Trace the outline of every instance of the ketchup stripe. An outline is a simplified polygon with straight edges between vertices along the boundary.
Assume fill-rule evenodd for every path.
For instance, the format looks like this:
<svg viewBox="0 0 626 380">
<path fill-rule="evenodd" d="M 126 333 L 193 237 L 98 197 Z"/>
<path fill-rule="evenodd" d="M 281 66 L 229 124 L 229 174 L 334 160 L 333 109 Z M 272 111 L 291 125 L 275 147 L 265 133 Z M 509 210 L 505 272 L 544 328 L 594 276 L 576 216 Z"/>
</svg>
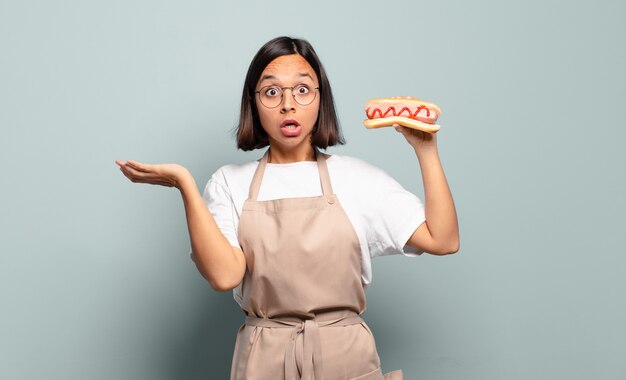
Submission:
<svg viewBox="0 0 626 380">
<path fill-rule="evenodd" d="M 366 109 L 366 113 L 369 119 L 373 119 L 378 111 L 380 119 L 386 117 L 391 112 L 393 112 L 393 116 L 400 116 L 402 112 L 407 111 L 410 117 L 415 119 L 417 115 L 422 109 L 426 109 L 426 117 L 430 117 L 430 110 L 426 106 L 420 105 L 413 114 L 408 107 L 403 107 L 400 111 L 396 113 L 396 109 L 392 106 L 387 109 L 384 114 L 379 108 L 374 108 L 372 112 L 369 112 L 371 108 Z"/>
</svg>

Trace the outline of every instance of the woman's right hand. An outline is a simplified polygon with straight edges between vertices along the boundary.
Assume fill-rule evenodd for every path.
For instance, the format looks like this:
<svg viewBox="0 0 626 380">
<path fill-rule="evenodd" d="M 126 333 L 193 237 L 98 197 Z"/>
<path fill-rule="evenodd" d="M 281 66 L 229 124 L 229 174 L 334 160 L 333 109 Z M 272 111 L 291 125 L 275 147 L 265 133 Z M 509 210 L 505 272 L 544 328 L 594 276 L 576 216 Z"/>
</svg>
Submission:
<svg viewBox="0 0 626 380">
<path fill-rule="evenodd" d="M 191 175 L 187 169 L 180 165 L 176 164 L 145 164 L 130 160 L 124 162 L 116 159 L 115 163 L 119 166 L 122 173 L 134 183 L 145 183 L 170 187 L 175 187 L 179 189 L 184 178 Z"/>
</svg>

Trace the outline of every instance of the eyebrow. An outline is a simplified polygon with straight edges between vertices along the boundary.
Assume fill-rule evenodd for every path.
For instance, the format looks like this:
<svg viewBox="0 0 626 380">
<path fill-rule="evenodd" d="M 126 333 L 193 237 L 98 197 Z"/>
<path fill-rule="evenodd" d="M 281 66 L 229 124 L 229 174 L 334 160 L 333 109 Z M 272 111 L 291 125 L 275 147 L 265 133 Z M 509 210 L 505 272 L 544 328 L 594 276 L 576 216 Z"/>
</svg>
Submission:
<svg viewBox="0 0 626 380">
<path fill-rule="evenodd" d="M 261 78 L 260 82 L 262 82 L 265 80 L 273 80 L 277 79 L 275 76 L 266 74 Z M 308 77 L 312 80 L 313 80 L 312 76 L 309 73 L 305 72 L 302 72 L 297 74 L 297 76 L 301 78 L 304 77 Z"/>
</svg>

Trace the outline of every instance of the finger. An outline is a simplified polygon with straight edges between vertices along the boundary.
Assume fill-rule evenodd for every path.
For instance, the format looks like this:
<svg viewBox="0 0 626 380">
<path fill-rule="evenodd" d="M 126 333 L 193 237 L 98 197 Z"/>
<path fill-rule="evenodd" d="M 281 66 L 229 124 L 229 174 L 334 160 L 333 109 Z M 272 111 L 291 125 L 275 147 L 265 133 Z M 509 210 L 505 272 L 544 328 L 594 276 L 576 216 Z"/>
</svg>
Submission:
<svg viewBox="0 0 626 380">
<path fill-rule="evenodd" d="M 120 167 L 120 168 L 124 173 L 129 175 L 132 176 L 136 176 L 140 173 L 137 169 L 132 167 L 128 165 L 124 165 L 126 166 Z"/>
<path fill-rule="evenodd" d="M 143 164 L 135 161 L 129 160 L 127 162 L 128 165 L 141 172 L 147 173 L 150 172 L 148 166 L 152 166 L 148 164 Z"/>
<path fill-rule="evenodd" d="M 134 183 L 151 183 L 146 179 L 138 176 L 132 175 L 128 175 L 129 180 Z"/>
<path fill-rule="evenodd" d="M 130 174 L 126 171 L 121 168 L 120 167 L 120 171 L 122 171 L 123 175 L 132 182 L 135 182 L 135 180 L 134 176 Z"/>
<path fill-rule="evenodd" d="M 141 174 L 132 174 L 127 170 L 120 168 L 123 173 L 131 182 L 136 183 L 144 183 L 154 185 L 159 185 L 173 188 L 174 184 L 168 181 L 148 177 Z"/>
<path fill-rule="evenodd" d="M 131 172 L 129 170 L 127 167 L 121 167 L 120 170 L 131 182 L 138 182 L 136 181 L 140 178 L 138 176 Z"/>
<path fill-rule="evenodd" d="M 149 184 L 166 186 L 171 187 L 175 185 L 172 182 L 154 175 L 150 172 L 142 172 L 135 169 L 129 166 L 124 167 L 119 169 L 124 173 L 124 175 L 128 178 L 134 183 L 145 183 Z"/>
<path fill-rule="evenodd" d="M 125 166 L 120 168 L 120 169 L 124 174 L 124 175 L 132 181 L 135 182 L 141 181 L 145 181 L 146 179 L 143 175 L 143 173 L 129 166 Z"/>
<path fill-rule="evenodd" d="M 126 163 L 126 165 L 130 167 L 138 170 L 141 165 L 139 162 L 131 160 L 128 160 Z"/>
</svg>

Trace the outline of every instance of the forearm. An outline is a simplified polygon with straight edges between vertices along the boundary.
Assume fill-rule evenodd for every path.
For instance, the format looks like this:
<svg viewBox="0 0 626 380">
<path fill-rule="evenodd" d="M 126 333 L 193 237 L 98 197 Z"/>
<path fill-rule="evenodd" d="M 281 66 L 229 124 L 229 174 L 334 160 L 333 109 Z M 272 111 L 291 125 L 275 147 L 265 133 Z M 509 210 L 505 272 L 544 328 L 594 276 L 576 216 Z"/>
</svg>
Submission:
<svg viewBox="0 0 626 380">
<path fill-rule="evenodd" d="M 459 248 L 459 238 L 458 223 L 454 203 L 439 157 L 437 148 L 428 151 L 417 153 L 418 158 L 423 180 L 423 184 L 425 195 L 425 210 L 427 226 L 431 236 L 436 245 L 444 248 L 445 251 L 457 252 Z"/>
<path fill-rule="evenodd" d="M 225 291 L 233 288 L 242 280 L 245 270 L 245 260 L 242 254 L 235 249 L 223 235 L 205 204 L 199 192 L 192 176 L 188 175 L 181 179 L 179 189 L 183 199 L 191 244 L 195 262 L 200 272 L 209 282 L 213 288 L 219 291 Z"/>
</svg>

